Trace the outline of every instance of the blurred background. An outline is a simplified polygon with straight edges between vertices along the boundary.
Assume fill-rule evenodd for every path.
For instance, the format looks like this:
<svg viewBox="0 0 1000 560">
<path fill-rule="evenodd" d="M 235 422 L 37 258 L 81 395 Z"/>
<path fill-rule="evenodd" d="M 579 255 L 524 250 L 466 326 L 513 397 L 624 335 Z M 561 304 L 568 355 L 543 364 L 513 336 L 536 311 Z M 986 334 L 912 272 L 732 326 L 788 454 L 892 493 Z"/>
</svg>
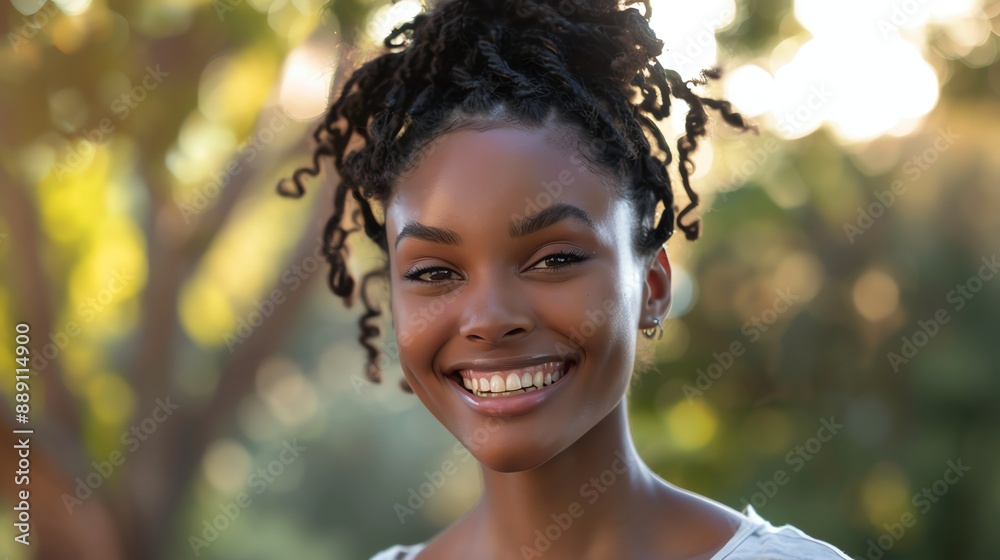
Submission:
<svg viewBox="0 0 1000 560">
<path fill-rule="evenodd" d="M 32 427 L 30 547 L 16 543 L 16 450 L 4 439 L 0 496 L 0 557 L 59 559 L 362 559 L 391 544 L 423 542 L 466 512 L 479 495 L 479 469 L 413 396 L 401 392 L 393 335 L 386 336 L 381 387 L 364 381 L 357 327 L 359 305 L 346 309 L 328 290 L 317 236 L 330 210 L 333 176 L 315 180 L 303 200 L 280 198 L 274 184 L 309 159 L 309 134 L 345 75 L 377 52 L 381 37 L 423 8 L 418 1 L 363 0 L 4 0 L 0 14 L 0 206 L 0 363 L 14 371 L 16 324 L 31 325 L 30 422 L 16 423 L 13 372 L 0 385 L 3 432 Z M 656 365 L 635 381 L 630 412 L 639 453 L 664 479 L 739 509 L 749 503 L 774 524 L 791 523 L 859 558 L 1000 558 L 1000 357 L 1000 63 L 1000 4 L 981 0 L 708 0 L 652 0 L 652 24 L 667 46 L 660 61 L 688 78 L 717 63 L 725 75 L 701 92 L 727 98 L 760 125 L 761 135 L 737 134 L 718 122 L 696 154 L 695 188 L 704 195 L 702 239 L 670 241 L 675 297 L 663 339 L 649 348 Z M 379 264 L 376 249 L 356 235 L 350 263 L 356 275 Z M 676 101 L 663 132 L 676 140 L 686 107 Z M 450 461 L 458 469 L 433 485 Z"/>
</svg>

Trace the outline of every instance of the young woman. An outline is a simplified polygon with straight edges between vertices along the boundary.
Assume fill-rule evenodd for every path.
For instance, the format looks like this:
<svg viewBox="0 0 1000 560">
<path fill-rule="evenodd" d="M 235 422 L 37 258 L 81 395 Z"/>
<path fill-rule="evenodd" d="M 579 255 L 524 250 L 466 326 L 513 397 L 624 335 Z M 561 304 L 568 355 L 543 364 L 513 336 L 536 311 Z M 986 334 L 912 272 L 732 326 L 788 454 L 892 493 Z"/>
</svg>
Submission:
<svg viewBox="0 0 1000 560">
<path fill-rule="evenodd" d="M 356 283 L 346 269 L 347 234 L 343 220 L 349 191 L 357 205 L 352 220 L 386 252 L 386 267 L 366 274 L 359 289 L 367 310 L 360 323 L 369 379 L 379 382 L 376 311 L 364 289 L 370 279 L 387 275 L 403 383 L 482 465 L 483 495 L 463 518 L 424 544 L 388 548 L 375 556 L 377 560 L 650 559 L 847 558 L 840 551 L 789 526 L 773 527 L 748 506 L 742 513 L 666 482 L 643 463 L 631 439 L 626 405 L 639 331 L 662 335 L 661 323 L 670 305 L 671 267 L 663 246 L 678 225 L 689 240 L 698 237 L 699 221 L 683 219 L 699 202 L 689 184 L 690 154 L 705 131 L 707 106 L 736 128 L 753 129 L 727 102 L 698 96 L 678 74 L 655 61 L 664 46 L 648 26 L 649 3 L 641 10 L 613 0 L 457 0 L 441 2 L 386 38 L 387 52 L 353 72 L 314 135 L 318 144 L 311 167 L 296 170 L 288 196 L 302 196 L 302 176 L 319 174 L 320 158 L 333 158 L 340 178 L 326 231 L 331 289 L 350 306 Z M 667 169 L 672 154 L 654 121 L 669 116 L 671 95 L 687 102 L 686 135 L 678 141 L 679 173 L 690 202 L 677 214 Z"/>
</svg>

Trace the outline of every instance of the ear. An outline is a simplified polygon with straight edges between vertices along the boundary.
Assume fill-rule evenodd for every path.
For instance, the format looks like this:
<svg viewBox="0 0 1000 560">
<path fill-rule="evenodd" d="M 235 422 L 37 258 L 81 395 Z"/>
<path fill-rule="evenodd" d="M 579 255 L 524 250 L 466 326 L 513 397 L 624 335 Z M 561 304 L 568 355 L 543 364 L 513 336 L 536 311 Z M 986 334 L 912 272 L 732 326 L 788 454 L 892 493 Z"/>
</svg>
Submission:
<svg viewBox="0 0 1000 560">
<path fill-rule="evenodd" d="M 671 302 L 671 290 L 672 276 L 670 263 L 666 253 L 665 247 L 660 247 L 654 258 L 650 260 L 645 272 L 642 307 L 639 325 L 639 329 L 647 329 L 655 327 L 654 318 L 659 318 L 662 324 L 665 316 L 669 310 Z"/>
</svg>

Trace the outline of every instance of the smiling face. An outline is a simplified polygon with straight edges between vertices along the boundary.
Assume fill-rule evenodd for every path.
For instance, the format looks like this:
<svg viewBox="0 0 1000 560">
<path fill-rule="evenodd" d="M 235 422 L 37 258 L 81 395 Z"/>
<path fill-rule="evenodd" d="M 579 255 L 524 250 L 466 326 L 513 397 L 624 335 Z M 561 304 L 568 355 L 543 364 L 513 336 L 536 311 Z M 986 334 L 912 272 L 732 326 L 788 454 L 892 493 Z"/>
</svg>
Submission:
<svg viewBox="0 0 1000 560">
<path fill-rule="evenodd" d="M 413 391 L 434 416 L 487 468 L 507 472 L 535 468 L 575 442 L 619 404 L 629 383 L 645 293 L 646 268 L 632 251 L 632 206 L 612 194 L 602 177 L 590 171 L 572 152 L 557 145 L 552 129 L 525 130 L 506 125 L 484 131 L 461 129 L 437 138 L 434 149 L 398 183 L 385 208 L 391 284 L 391 308 L 402 370 Z M 525 387 L 524 381 L 534 380 L 539 368 L 516 368 L 560 361 L 541 372 L 561 371 L 564 375 L 551 385 Z M 509 390 L 512 373 L 522 388 L 507 396 L 480 395 L 466 389 L 460 370 L 477 389 Z M 494 374 L 505 382 L 498 388 Z"/>
</svg>

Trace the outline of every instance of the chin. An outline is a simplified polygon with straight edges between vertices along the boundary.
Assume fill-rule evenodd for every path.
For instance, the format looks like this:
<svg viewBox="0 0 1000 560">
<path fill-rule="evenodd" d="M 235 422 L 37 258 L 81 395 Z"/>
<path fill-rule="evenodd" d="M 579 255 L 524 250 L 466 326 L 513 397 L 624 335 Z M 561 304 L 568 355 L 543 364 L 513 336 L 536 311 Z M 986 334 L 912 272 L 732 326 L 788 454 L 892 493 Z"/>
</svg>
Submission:
<svg viewBox="0 0 1000 560">
<path fill-rule="evenodd" d="M 482 466 L 494 471 L 508 473 L 527 471 L 543 465 L 572 443 L 568 441 L 561 445 L 554 441 L 544 441 L 536 438 L 538 434 L 528 433 L 524 435 L 524 431 L 508 430 L 506 434 L 492 433 L 487 441 L 477 445 L 473 439 L 468 447 L 470 452 Z"/>
<path fill-rule="evenodd" d="M 498 450 L 485 453 L 482 450 L 474 455 L 484 468 L 497 472 L 510 473 L 528 471 L 544 464 L 555 455 L 553 454 L 525 453 L 521 450 Z"/>
</svg>

